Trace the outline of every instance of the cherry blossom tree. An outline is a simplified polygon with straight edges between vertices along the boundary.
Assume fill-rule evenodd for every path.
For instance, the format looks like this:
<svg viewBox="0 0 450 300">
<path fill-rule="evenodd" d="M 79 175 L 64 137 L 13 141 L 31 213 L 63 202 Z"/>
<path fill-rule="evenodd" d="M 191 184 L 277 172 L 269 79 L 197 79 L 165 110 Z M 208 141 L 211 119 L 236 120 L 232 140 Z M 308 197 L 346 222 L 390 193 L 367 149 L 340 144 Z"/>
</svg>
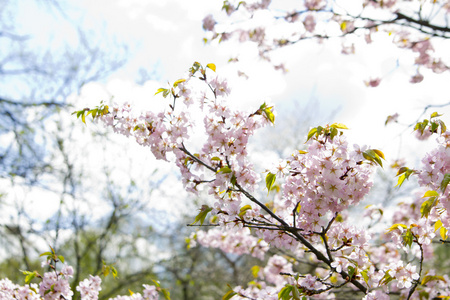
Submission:
<svg viewBox="0 0 450 300">
<path fill-rule="evenodd" d="M 398 187 L 412 176 L 417 176 L 422 191 L 412 204 L 406 204 L 394 215 L 393 224 L 381 232 L 371 228 L 361 228 L 346 211 L 363 200 L 372 186 L 372 176 L 375 169 L 383 166 L 384 154 L 379 150 L 357 145 L 349 146 L 345 136 L 346 125 L 336 123 L 312 128 L 306 138 L 307 149 L 297 151 L 290 157 L 277 163 L 272 162 L 265 173 L 266 196 L 257 197 L 261 177 L 252 164 L 248 144 L 249 138 L 259 129 L 275 122 L 274 107 L 266 103 L 250 112 L 234 110 L 227 100 L 230 90 L 226 80 L 215 74 L 216 65 L 194 63 L 188 74 L 167 88 L 157 90 L 168 100 L 166 110 L 135 113 L 129 104 L 109 106 L 102 104 L 96 108 L 75 112 L 84 122 L 89 115 L 117 133 L 132 137 L 141 145 L 149 148 L 156 157 L 176 164 L 179 169 L 185 189 L 195 194 L 203 190 L 216 200 L 213 205 L 203 205 L 194 222 L 212 229 L 193 233 L 188 241 L 191 247 L 199 244 L 239 255 L 247 254 L 267 261 L 265 268 L 255 267 L 252 271 L 256 279 L 247 285 L 233 287 L 223 299 L 286 299 L 315 298 L 356 297 L 366 299 L 387 299 L 394 294 L 409 299 L 449 297 L 448 276 L 427 268 L 425 262 L 433 257 L 432 239 L 438 239 L 445 244 L 450 226 L 448 212 L 449 200 L 447 186 L 450 181 L 448 147 L 450 137 L 443 122 L 436 112 L 415 127 L 419 135 L 438 135 L 435 150 L 424 157 L 422 169 L 418 170 L 402 167 L 398 169 Z M 380 208 L 368 208 L 365 216 L 370 217 L 380 212 Z M 299 264 L 309 262 L 311 267 L 308 273 L 300 269 Z M 193 134 L 201 129 L 204 142 L 199 142 Z M 203 115 L 202 119 L 189 115 L 194 111 Z"/>
<path fill-rule="evenodd" d="M 448 185 L 450 181 L 450 134 L 437 111 L 415 124 L 414 130 L 418 139 L 427 139 L 436 146 L 424 156 L 419 169 L 397 164 L 397 188 L 411 178 L 417 179 L 417 188 L 407 201 L 401 204 L 388 225 L 362 226 L 364 219 L 377 221 L 384 208 L 380 206 L 369 206 L 361 217 L 347 212 L 364 201 L 372 187 L 374 171 L 383 167 L 384 154 L 381 150 L 361 145 L 349 145 L 345 136 L 351 134 L 343 123 L 335 123 L 311 128 L 305 138 L 305 148 L 299 149 L 286 159 L 266 162 L 265 171 L 258 170 L 253 163 L 249 140 L 261 128 L 275 124 L 275 107 L 266 102 L 250 111 L 236 110 L 229 99 L 231 87 L 226 79 L 217 74 L 215 64 L 202 65 L 196 61 L 184 77 L 157 91 L 166 100 L 166 107 L 158 111 L 136 112 L 130 104 L 119 105 L 102 103 L 95 108 L 87 108 L 73 113 L 85 123 L 90 118 L 117 133 L 131 138 L 151 151 L 156 158 L 177 165 L 185 189 L 193 194 L 207 193 L 211 201 L 202 205 L 192 224 L 206 229 L 193 232 L 187 240 L 189 247 L 201 246 L 220 249 L 232 255 L 250 255 L 264 262 L 264 266 L 254 266 L 251 270 L 255 280 L 231 287 L 222 299 L 435 299 L 450 299 L 449 276 L 431 268 L 435 247 L 448 247 L 449 214 L 450 202 Z M 416 55 L 412 63 L 418 67 L 410 82 L 419 83 L 423 77 L 418 68 L 429 69 L 437 73 L 448 71 L 448 64 L 443 57 L 434 57 L 432 41 L 448 39 L 447 18 L 450 4 L 442 1 L 360 1 L 357 12 L 343 1 L 305 0 L 296 8 L 274 9 L 270 1 L 232 3 L 225 0 L 223 7 L 230 19 L 229 24 L 218 24 L 211 15 L 206 17 L 202 27 L 212 34 L 208 39 L 226 40 L 235 37 L 242 41 L 249 40 L 257 45 L 261 57 L 269 60 L 276 49 L 308 39 L 324 40 L 335 37 L 343 40 L 343 54 L 357 52 L 358 44 L 353 40 L 361 36 L 367 44 L 384 32 L 398 46 Z M 8 299 L 72 299 L 73 292 L 66 283 L 73 273 L 68 265 L 57 270 L 56 263 L 64 261 L 51 250 L 45 263 L 52 271 L 48 273 L 26 272 L 27 282 L 23 287 L 4 279 L 0 283 L 0 295 Z M 156 282 L 144 286 L 143 296 L 137 293 L 115 299 L 157 299 L 159 294 L 170 300 L 170 293 Z M 76 286 L 83 299 L 97 299 L 100 288 L 100 278 L 90 276 Z M 252 28 L 252 20 L 268 12 L 274 23 Z M 374 87 L 381 83 L 380 77 L 367 81 L 367 85 Z M 40 279 L 39 285 L 29 283 L 32 276 Z M 396 121 L 397 116 L 392 115 L 386 122 Z M 278 25 L 291 30 L 277 30 Z"/>
</svg>

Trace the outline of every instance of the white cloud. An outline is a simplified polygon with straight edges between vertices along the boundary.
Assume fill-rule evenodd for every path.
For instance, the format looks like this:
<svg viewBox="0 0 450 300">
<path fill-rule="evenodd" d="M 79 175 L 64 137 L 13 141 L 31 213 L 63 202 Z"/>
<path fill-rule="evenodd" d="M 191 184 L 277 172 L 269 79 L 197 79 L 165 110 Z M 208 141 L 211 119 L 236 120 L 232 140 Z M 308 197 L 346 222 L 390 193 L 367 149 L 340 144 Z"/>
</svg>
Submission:
<svg viewBox="0 0 450 300">
<path fill-rule="evenodd" d="M 164 18 L 160 16 L 153 14 L 147 13 L 145 17 L 146 21 L 151 24 L 154 29 L 158 31 L 167 32 L 171 32 L 175 31 L 179 29 L 179 26 L 173 21 L 175 20 L 171 20 L 168 18 Z"/>
</svg>

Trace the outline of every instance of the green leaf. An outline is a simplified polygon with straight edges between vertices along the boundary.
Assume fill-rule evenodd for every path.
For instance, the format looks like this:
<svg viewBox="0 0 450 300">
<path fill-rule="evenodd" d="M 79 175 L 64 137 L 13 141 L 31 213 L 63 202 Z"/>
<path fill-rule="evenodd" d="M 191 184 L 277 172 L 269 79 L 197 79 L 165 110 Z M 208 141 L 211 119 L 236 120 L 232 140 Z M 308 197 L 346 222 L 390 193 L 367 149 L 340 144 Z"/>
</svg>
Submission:
<svg viewBox="0 0 450 300">
<path fill-rule="evenodd" d="M 409 229 L 404 233 L 403 238 L 403 243 L 405 246 L 409 246 L 411 249 L 411 247 L 413 240 L 413 235 L 410 229 Z"/>
<path fill-rule="evenodd" d="M 317 129 L 316 137 L 317 137 L 322 134 L 322 133 L 324 130 L 325 129 L 321 126 L 318 126 Z"/>
<path fill-rule="evenodd" d="M 384 154 L 380 151 L 376 149 L 369 149 L 363 152 L 363 157 L 368 160 L 372 162 L 376 163 L 382 167 L 382 163 L 381 158 L 385 159 L 384 158 Z"/>
<path fill-rule="evenodd" d="M 273 186 L 276 180 L 276 175 L 269 172 L 266 176 L 266 188 L 268 189 L 268 193 L 269 193 Z"/>
<path fill-rule="evenodd" d="M 446 130 L 446 126 L 445 124 L 442 120 L 438 120 L 439 123 L 441 127 L 441 134 L 445 132 L 446 132 L 447 128 Z"/>
<path fill-rule="evenodd" d="M 170 89 L 166 89 L 163 93 L 163 97 L 165 98 L 170 94 L 171 90 Z"/>
<path fill-rule="evenodd" d="M 422 280 L 421 285 L 425 285 L 427 283 L 431 281 L 442 281 L 446 282 L 445 278 L 443 276 L 433 275 L 425 275 Z"/>
<path fill-rule="evenodd" d="M 410 175 L 416 173 L 416 171 L 412 169 L 410 169 L 406 167 L 403 167 L 399 169 L 396 176 L 398 176 L 401 174 L 403 174 L 399 177 L 397 185 L 394 187 L 400 187 L 403 183 L 405 179 L 409 179 Z"/>
<path fill-rule="evenodd" d="M 251 210 L 253 208 L 250 205 L 247 205 L 243 206 L 240 210 L 239 217 L 241 217 L 241 218 L 246 214 L 247 210 Z"/>
<path fill-rule="evenodd" d="M 166 300 L 170 300 L 171 299 L 170 296 L 170 292 L 166 289 L 161 289 L 162 294 L 163 292 L 164 297 Z"/>
<path fill-rule="evenodd" d="M 383 152 L 377 149 L 372 149 L 379 157 L 385 160 L 385 157 Z"/>
<path fill-rule="evenodd" d="M 210 69 L 215 72 L 216 72 L 216 65 L 212 63 L 210 63 L 205 66 Z"/>
<path fill-rule="evenodd" d="M 233 171 L 228 167 L 224 167 L 220 168 L 217 172 L 218 173 L 223 173 L 225 174 L 230 173 Z"/>
<path fill-rule="evenodd" d="M 317 127 L 312 128 L 310 131 L 309 130 L 307 137 L 307 141 L 305 142 L 308 142 L 316 133 L 317 135 L 317 129 L 318 131 Z"/>
<path fill-rule="evenodd" d="M 338 129 L 347 129 L 349 128 L 345 125 L 341 123 L 332 123 L 334 124 L 330 125 L 330 127 Z"/>
<path fill-rule="evenodd" d="M 399 227 L 404 228 L 402 229 L 406 229 L 408 228 L 407 226 L 403 224 L 398 223 L 393 225 L 388 229 L 388 232 L 391 232 L 395 230 L 400 230 Z"/>
<path fill-rule="evenodd" d="M 201 210 L 200 208 L 200 213 L 195 217 L 195 221 L 190 225 L 192 225 L 200 221 L 200 224 L 203 225 L 205 219 L 208 213 L 213 209 L 206 205 L 202 205 Z"/>
<path fill-rule="evenodd" d="M 410 170 L 406 167 L 403 167 L 399 168 L 399 169 L 396 175 L 397 176 L 403 173 L 407 172 L 407 170 Z"/>
<path fill-rule="evenodd" d="M 332 127 L 331 129 L 330 127 L 330 138 L 332 141 L 334 137 L 338 134 L 338 130 L 336 128 Z"/>
<path fill-rule="evenodd" d="M 293 286 L 291 285 L 286 285 L 286 286 L 282 288 L 278 294 L 278 299 L 286 300 L 293 299 L 290 296 L 290 294 L 292 291 Z"/>
<path fill-rule="evenodd" d="M 117 269 L 113 266 L 109 267 L 111 268 L 111 272 L 113 276 L 114 279 L 118 277 L 118 273 Z"/>
<path fill-rule="evenodd" d="M 434 197 L 439 195 L 436 191 L 430 190 L 426 192 L 425 192 L 424 196 L 422 198 L 430 197 Z"/>
<path fill-rule="evenodd" d="M 292 291 L 293 297 L 294 300 L 300 300 L 300 293 L 297 287 L 298 286 L 293 285 Z"/>
<path fill-rule="evenodd" d="M 436 133 L 439 126 L 440 125 L 436 122 L 432 122 L 431 125 L 431 129 L 429 130 L 433 133 Z"/>
<path fill-rule="evenodd" d="M 64 263 L 65 260 L 63 256 L 61 255 L 58 256 L 58 257 L 61 262 Z"/>
<path fill-rule="evenodd" d="M 361 272 L 361 274 L 363 278 L 367 285 L 368 283 L 369 278 L 368 273 L 368 269 L 364 270 Z"/>
<path fill-rule="evenodd" d="M 236 185 L 237 181 L 237 179 L 235 175 L 233 174 L 230 180 L 230 182 L 233 186 L 234 187 Z"/>
<path fill-rule="evenodd" d="M 391 277 L 389 273 L 390 270 L 387 270 L 385 273 L 385 274 L 381 280 L 380 281 L 379 285 L 387 284 L 393 280 L 395 279 Z"/>
<path fill-rule="evenodd" d="M 349 278 L 352 278 L 353 276 L 356 272 L 356 268 L 354 268 L 354 267 L 350 265 L 347 267 Z"/>
<path fill-rule="evenodd" d="M 440 230 L 440 235 L 442 239 L 443 240 L 445 241 L 448 237 L 448 231 L 445 227 L 441 227 Z"/>
<path fill-rule="evenodd" d="M 260 270 L 260 267 L 256 265 L 252 267 L 251 270 L 252 275 L 256 278 L 257 278 Z"/>
<path fill-rule="evenodd" d="M 180 83 L 187 81 L 184 79 L 180 79 L 176 81 L 175 81 L 173 85 L 173 87 L 177 87 Z"/>
<path fill-rule="evenodd" d="M 155 94 L 156 95 L 159 93 L 166 91 L 168 89 L 163 88 L 159 88 Z"/>
<path fill-rule="evenodd" d="M 268 120 L 273 124 L 274 124 L 275 118 L 275 117 L 272 111 L 271 112 L 271 108 L 267 108 L 263 110 Z"/>
<path fill-rule="evenodd" d="M 228 300 L 232 298 L 234 296 L 238 294 L 232 290 L 229 290 L 222 298 L 222 300 Z"/>
<path fill-rule="evenodd" d="M 434 224 L 435 232 L 443 226 L 443 224 L 441 220 L 437 220 L 439 221 L 436 221 L 435 226 Z"/>
<path fill-rule="evenodd" d="M 152 278 L 152 280 L 156 287 L 160 287 L 160 282 L 156 280 L 153 280 Z"/>
<path fill-rule="evenodd" d="M 450 181 L 450 173 L 446 173 L 444 176 L 444 177 L 440 185 L 441 192 L 444 193 Z"/>
<path fill-rule="evenodd" d="M 423 217 L 428 218 L 428 216 L 431 211 L 431 209 L 439 203 L 439 200 L 437 200 L 437 197 L 430 197 L 429 199 L 423 202 L 420 209 L 422 219 Z"/>
<path fill-rule="evenodd" d="M 398 179 L 397 185 L 394 187 L 400 187 L 403 183 L 406 178 L 406 175 L 404 174 L 402 174 Z"/>
<path fill-rule="evenodd" d="M 25 279 L 25 283 L 27 284 L 31 284 L 29 283 L 36 277 L 37 273 L 38 272 L 22 271 L 24 275 L 26 275 Z"/>
<path fill-rule="evenodd" d="M 436 117 L 442 116 L 442 114 L 438 114 L 437 112 L 433 112 L 430 117 L 430 119 Z"/>
</svg>

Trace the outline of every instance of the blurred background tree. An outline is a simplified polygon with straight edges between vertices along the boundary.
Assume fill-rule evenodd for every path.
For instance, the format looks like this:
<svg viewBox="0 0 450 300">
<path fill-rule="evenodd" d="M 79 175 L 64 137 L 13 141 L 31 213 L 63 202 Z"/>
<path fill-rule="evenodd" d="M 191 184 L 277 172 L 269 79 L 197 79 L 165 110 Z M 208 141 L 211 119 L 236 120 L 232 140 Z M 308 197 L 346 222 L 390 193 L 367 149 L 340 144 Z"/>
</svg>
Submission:
<svg viewBox="0 0 450 300">
<path fill-rule="evenodd" d="M 127 63 L 128 47 L 100 29 L 85 28 L 80 20 L 67 13 L 65 1 L 29 1 L 28 13 L 36 13 L 53 26 L 65 26 L 67 36 L 61 36 L 58 30 L 50 30 L 43 25 L 41 30 L 34 31 L 22 25 L 24 6 L 16 1 L 8 0 L 0 4 L 0 169 L 0 278 L 8 278 L 18 283 L 24 283 L 24 277 L 19 270 L 41 270 L 39 254 L 48 250 L 50 245 L 74 267 L 73 291 L 79 282 L 91 274 L 101 274 L 104 264 L 115 266 L 119 274 L 117 278 L 107 277 L 102 286 L 101 300 L 130 291 L 140 292 L 143 284 L 159 278 L 171 289 L 174 299 L 216 299 L 226 291 L 226 283 L 235 284 L 244 276 L 249 276 L 249 262 L 242 258 L 228 256 L 219 251 L 200 248 L 187 249 L 184 238 L 192 231 L 185 225 L 191 222 L 195 211 L 185 218 L 175 219 L 167 213 L 148 208 L 152 191 L 159 188 L 170 170 L 157 173 L 154 169 L 148 171 L 144 180 L 146 188 L 142 188 L 142 178 L 133 178 L 133 161 L 119 171 L 111 162 L 111 158 L 130 155 L 126 149 L 101 129 L 94 131 L 74 126 L 75 118 L 71 115 L 75 104 L 70 96 L 80 93 L 85 84 L 93 81 L 102 83 Z M 155 77 L 155 71 L 141 68 L 138 75 L 140 85 Z M 208 295 L 201 298 L 197 295 Z"/>
</svg>

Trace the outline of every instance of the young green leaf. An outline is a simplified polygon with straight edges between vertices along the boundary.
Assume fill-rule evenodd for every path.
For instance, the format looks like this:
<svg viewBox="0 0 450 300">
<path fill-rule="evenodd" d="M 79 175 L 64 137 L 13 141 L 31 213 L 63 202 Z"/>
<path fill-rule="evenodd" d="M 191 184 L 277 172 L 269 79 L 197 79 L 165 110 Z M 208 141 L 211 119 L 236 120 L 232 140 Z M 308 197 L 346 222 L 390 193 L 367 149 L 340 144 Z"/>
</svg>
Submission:
<svg viewBox="0 0 450 300">
<path fill-rule="evenodd" d="M 400 228 L 406 229 L 408 228 L 407 226 L 403 224 L 398 223 L 393 225 L 388 229 L 388 232 L 391 232 L 395 230 L 401 230 Z"/>
<path fill-rule="evenodd" d="M 276 180 L 276 175 L 269 172 L 266 176 L 266 188 L 268 189 L 268 193 L 269 193 L 273 186 Z"/>
<path fill-rule="evenodd" d="M 425 192 L 424 196 L 421 198 L 431 197 L 435 197 L 439 195 L 436 191 L 430 190 L 426 192 Z"/>
<path fill-rule="evenodd" d="M 396 176 L 402 175 L 398 178 L 398 182 L 396 186 L 394 187 L 400 187 L 403 183 L 405 179 L 409 179 L 410 175 L 416 173 L 416 171 L 412 169 L 410 169 L 406 167 L 401 167 L 398 171 Z"/>
<path fill-rule="evenodd" d="M 292 285 L 286 285 L 286 286 L 282 288 L 278 294 L 278 299 L 284 300 L 288 300 L 293 298 L 291 297 L 290 294 L 292 291 Z"/>
<path fill-rule="evenodd" d="M 433 275 L 425 275 L 422 280 L 421 285 L 427 285 L 425 284 L 431 281 L 442 281 L 446 282 L 446 281 L 443 276 Z"/>
<path fill-rule="evenodd" d="M 175 81 L 173 85 L 173 87 L 177 87 L 180 83 L 187 81 L 184 79 L 180 79 L 176 81 Z"/>
<path fill-rule="evenodd" d="M 271 110 L 271 108 L 267 108 L 262 111 L 265 113 L 267 119 L 273 124 L 274 124 L 275 118 L 275 116 Z"/>
<path fill-rule="evenodd" d="M 374 149 L 369 149 L 363 152 L 363 156 L 365 159 L 370 161 L 376 163 L 382 167 L 382 163 L 381 158 L 384 159 L 384 155 L 380 150 Z"/>
<path fill-rule="evenodd" d="M 430 119 L 436 117 L 442 116 L 442 114 L 438 114 L 437 112 L 433 112 L 430 117 Z"/>
<path fill-rule="evenodd" d="M 155 94 L 156 95 L 159 93 L 166 91 L 168 89 L 163 88 L 159 88 Z"/>
<path fill-rule="evenodd" d="M 217 172 L 217 173 L 221 173 L 225 174 L 230 173 L 233 171 L 228 167 L 224 167 L 220 168 Z"/>
<path fill-rule="evenodd" d="M 315 128 L 310 129 L 310 132 L 309 130 L 307 137 L 307 141 L 305 142 L 308 142 L 316 133 L 317 135 L 317 127 L 313 127 Z"/>
<path fill-rule="evenodd" d="M 236 295 L 238 294 L 232 290 L 229 290 L 222 298 L 222 300 L 228 300 L 235 296 Z"/>
<path fill-rule="evenodd" d="M 215 72 L 216 72 L 216 68 L 215 64 L 211 63 L 207 64 L 206 67 L 210 69 Z"/>
<path fill-rule="evenodd" d="M 166 289 L 162 288 L 164 289 L 161 289 L 161 291 L 163 294 L 165 299 L 167 300 L 171 300 L 170 296 L 170 292 Z"/>
<path fill-rule="evenodd" d="M 200 221 L 200 224 L 203 225 L 205 219 L 208 213 L 213 209 L 206 205 L 202 205 L 201 210 L 200 208 L 200 213 L 195 217 L 195 221 L 190 225 L 192 225 Z"/>
<path fill-rule="evenodd" d="M 241 207 L 239 215 L 240 218 L 241 216 L 241 218 L 246 214 L 247 210 L 251 210 L 253 208 L 249 205 L 244 205 L 246 206 Z"/>
<path fill-rule="evenodd" d="M 441 134 L 445 132 L 446 132 L 446 127 L 445 123 L 441 120 L 438 120 L 439 125 L 440 123 L 441 129 Z"/>
<path fill-rule="evenodd" d="M 441 192 L 444 193 L 450 181 L 450 173 L 446 173 L 444 176 L 444 177 L 440 185 Z"/>
<path fill-rule="evenodd" d="M 36 277 L 37 273 L 36 271 L 32 272 L 28 271 L 22 271 L 23 274 L 26 275 L 25 279 L 25 283 L 27 284 L 31 284 L 29 283 Z"/>
<path fill-rule="evenodd" d="M 431 197 L 427 200 L 423 202 L 420 209 L 422 219 L 423 217 L 427 218 L 431 211 L 431 209 L 439 203 L 439 201 L 436 196 L 432 197 Z"/>
<path fill-rule="evenodd" d="M 384 276 L 383 277 L 380 281 L 379 285 L 387 284 L 393 280 L 395 279 L 391 277 L 389 273 L 390 269 L 386 271 Z"/>
<path fill-rule="evenodd" d="M 338 134 L 338 130 L 336 128 L 332 127 L 330 129 L 330 138 L 332 141 L 334 137 Z"/>
<path fill-rule="evenodd" d="M 409 229 L 404 233 L 403 238 L 403 243 L 405 246 L 409 246 L 411 249 L 411 247 L 413 240 L 413 235 L 410 229 Z"/>
<path fill-rule="evenodd" d="M 251 270 L 252 275 L 256 278 L 257 278 L 260 270 L 260 267 L 256 265 L 252 267 Z"/>
<path fill-rule="evenodd" d="M 294 300 L 300 300 L 300 293 L 296 285 L 291 286 L 293 287 L 292 290 L 292 295 Z"/>
<path fill-rule="evenodd" d="M 369 278 L 368 273 L 368 269 L 366 269 L 362 271 L 361 274 L 363 278 L 367 285 Z"/>
<path fill-rule="evenodd" d="M 341 123 L 332 123 L 334 124 L 330 125 L 330 127 L 338 129 L 346 129 L 347 131 L 348 127 L 347 126 Z"/>
<path fill-rule="evenodd" d="M 442 239 L 443 240 L 445 241 L 448 237 L 448 231 L 445 227 L 441 227 L 440 230 L 440 235 Z"/>
<path fill-rule="evenodd" d="M 156 287 L 160 287 L 160 282 L 156 280 L 153 280 L 152 278 L 152 280 Z"/>
</svg>

